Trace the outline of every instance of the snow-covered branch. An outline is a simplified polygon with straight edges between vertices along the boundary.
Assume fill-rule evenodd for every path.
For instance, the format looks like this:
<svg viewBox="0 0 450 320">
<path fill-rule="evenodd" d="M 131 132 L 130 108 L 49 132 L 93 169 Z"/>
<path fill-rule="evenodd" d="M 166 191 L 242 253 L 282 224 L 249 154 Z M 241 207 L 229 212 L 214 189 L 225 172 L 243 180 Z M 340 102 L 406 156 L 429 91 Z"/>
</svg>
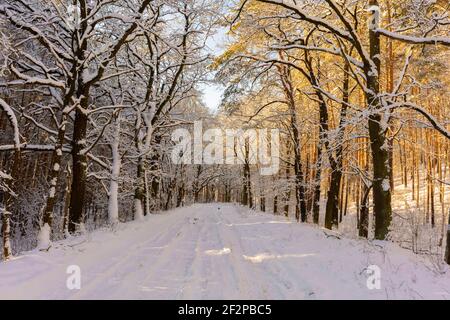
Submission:
<svg viewBox="0 0 450 320">
<path fill-rule="evenodd" d="M 406 35 L 386 30 L 381 28 L 376 28 L 375 32 L 392 39 L 407 43 L 414 44 L 420 44 L 437 45 L 450 46 L 450 38 L 442 36 L 428 37 L 422 37 Z"/>
<path fill-rule="evenodd" d="M 1 97 L 0 99 L 0 108 L 6 113 L 8 117 L 14 133 L 14 148 L 18 150 L 19 150 L 21 146 L 20 141 L 20 137 L 19 128 L 18 124 L 17 119 L 13 110 Z"/>
</svg>

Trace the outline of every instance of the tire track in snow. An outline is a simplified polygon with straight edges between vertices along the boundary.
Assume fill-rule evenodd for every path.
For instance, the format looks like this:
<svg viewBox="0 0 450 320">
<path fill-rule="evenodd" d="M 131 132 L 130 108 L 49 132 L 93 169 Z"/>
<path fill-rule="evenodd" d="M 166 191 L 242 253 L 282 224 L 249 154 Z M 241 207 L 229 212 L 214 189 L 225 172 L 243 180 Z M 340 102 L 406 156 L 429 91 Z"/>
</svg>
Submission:
<svg viewBox="0 0 450 320">
<path fill-rule="evenodd" d="M 191 264 L 187 268 L 186 277 L 184 280 L 181 291 L 177 298 L 182 299 L 200 299 L 205 298 L 201 295 L 206 291 L 208 282 L 208 272 L 204 273 L 204 259 L 203 255 L 204 249 L 203 242 L 208 242 L 208 224 L 204 221 L 207 217 L 203 217 L 197 220 L 200 225 L 200 230 L 198 231 L 198 235 L 194 252 L 194 256 Z"/>
<path fill-rule="evenodd" d="M 242 244 L 240 236 L 232 226 L 232 225 L 240 220 L 232 221 L 235 219 L 242 219 L 235 205 L 226 205 L 225 207 L 230 209 L 225 213 L 221 212 L 217 214 L 222 223 L 219 233 L 223 243 L 227 244 L 227 246 L 231 248 L 231 252 L 228 258 L 230 263 L 230 269 L 233 273 L 235 279 L 238 292 L 237 297 L 252 299 L 268 299 L 269 290 L 260 279 L 264 279 L 259 270 L 251 266 L 244 258 L 245 253 Z M 236 215 L 233 217 L 230 215 Z"/>
<path fill-rule="evenodd" d="M 210 212 L 204 215 L 200 245 L 197 252 L 195 262 L 192 266 L 193 274 L 189 285 L 189 289 L 182 297 L 190 299 L 194 298 L 223 299 L 235 297 L 239 297 L 242 280 L 235 272 L 236 267 L 232 262 L 230 256 L 234 254 L 229 242 L 224 240 L 222 227 L 223 225 L 221 218 L 217 212 L 219 205 L 208 205 Z"/>
<path fill-rule="evenodd" d="M 162 250 L 155 263 L 151 266 L 150 270 L 146 270 L 145 274 L 140 282 L 141 287 L 144 289 L 141 294 L 143 298 L 153 297 L 160 298 L 174 298 L 174 294 L 177 298 L 182 293 L 183 287 L 182 285 L 188 271 L 188 268 L 194 259 L 193 253 L 197 245 L 199 236 L 198 214 L 194 214 L 193 210 L 189 210 L 184 217 L 182 226 L 177 234 L 172 236 L 171 240 L 167 244 Z M 156 292 L 159 287 L 161 292 Z"/>
<path fill-rule="evenodd" d="M 309 283 L 297 270 L 293 270 L 287 263 L 283 263 L 283 260 L 275 258 L 268 261 L 252 262 L 247 258 L 244 263 L 250 264 L 253 270 L 258 270 L 258 273 L 263 275 L 262 279 L 266 280 L 264 291 L 270 295 L 265 298 L 278 299 L 289 299 L 310 298 L 310 293 L 313 292 Z M 279 249 L 273 246 L 274 240 L 271 239 L 263 241 L 252 241 L 252 250 L 256 250 L 258 254 L 265 254 L 269 257 L 276 257 L 280 254 Z M 243 253 L 247 248 L 245 238 L 242 233 L 231 220 L 223 219 L 227 222 L 228 228 L 234 230 L 233 239 L 238 242 Z M 256 240 L 261 233 L 261 225 L 266 225 L 270 228 L 276 225 L 264 222 L 252 224 L 259 229 L 255 231 Z M 239 209 L 239 207 L 233 206 L 236 213 L 242 218 L 246 217 Z M 295 293 L 303 292 L 305 297 L 300 297 Z M 243 228 L 247 228 L 252 226 L 251 222 Z M 260 215 L 257 219 L 264 219 L 264 215 Z M 274 279 L 271 281 L 267 281 L 267 278 Z M 295 240 L 301 242 L 301 238 Z M 270 216 L 272 221 L 274 216 Z M 299 267 L 302 265 L 299 262 Z M 298 286 L 300 282 L 302 285 Z"/>
<path fill-rule="evenodd" d="M 142 248 L 146 246 L 150 245 L 156 241 L 156 246 L 160 245 L 160 242 L 185 226 L 183 219 L 174 225 L 169 225 L 168 229 L 164 228 L 168 221 L 164 220 L 161 221 L 164 227 L 160 228 L 161 231 L 154 235 L 154 236 L 144 240 L 135 245 L 131 248 L 123 248 L 124 250 L 115 249 L 119 257 L 116 261 L 104 268 L 99 272 L 95 272 L 90 279 L 82 279 L 82 287 L 80 291 L 76 292 L 68 297 L 70 299 L 79 299 L 83 297 L 88 297 L 96 291 L 101 292 L 108 292 L 108 291 L 103 290 L 105 285 L 111 285 L 111 279 L 117 278 L 117 272 L 124 268 L 126 264 L 130 264 L 135 267 L 138 262 L 136 258 L 142 255 Z M 119 292 L 109 292 L 110 295 L 117 293 L 119 296 L 123 296 L 121 289 L 115 290 Z M 84 266 L 80 266 L 82 271 L 82 275 L 86 273 L 82 270 L 89 270 L 91 268 Z M 100 266 L 106 262 L 102 260 L 99 264 Z M 90 263 L 92 265 L 96 264 L 97 260 Z M 151 223 L 151 219 L 150 219 L 144 223 Z M 136 268 L 132 268 L 133 271 L 136 271 Z M 145 232 L 142 236 L 146 236 Z M 125 282 L 123 278 L 121 282 Z M 130 287 L 130 284 L 125 285 Z M 125 255 L 122 254 L 126 251 Z"/>
</svg>

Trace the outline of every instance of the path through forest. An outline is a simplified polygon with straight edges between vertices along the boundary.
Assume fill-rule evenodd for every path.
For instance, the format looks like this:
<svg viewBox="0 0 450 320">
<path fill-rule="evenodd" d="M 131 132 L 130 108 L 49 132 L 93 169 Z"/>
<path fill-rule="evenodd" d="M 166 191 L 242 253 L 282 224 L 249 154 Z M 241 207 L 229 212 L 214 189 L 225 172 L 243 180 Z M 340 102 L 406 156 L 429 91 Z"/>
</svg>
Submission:
<svg viewBox="0 0 450 320">
<path fill-rule="evenodd" d="M 5 263 L 0 263 L 0 299 L 18 298 L 103 299 L 129 298 L 142 299 L 237 299 L 241 298 L 260 299 L 373 298 L 377 299 L 394 298 L 450 298 L 450 269 L 444 274 L 439 274 L 436 267 L 426 259 L 386 242 L 370 243 L 366 241 L 338 238 L 330 232 L 312 226 L 299 224 L 283 217 L 251 211 L 243 207 L 229 204 L 200 204 L 148 217 L 144 223 L 132 222 L 120 225 L 114 230 L 99 230 L 85 236 L 54 243 L 49 252 L 30 252 Z M 78 265 L 81 271 L 81 290 L 68 290 L 65 282 L 69 276 L 66 272 L 69 265 Z M 367 286 L 367 268 L 370 264 L 380 267 L 380 289 L 369 290 Z"/>
</svg>

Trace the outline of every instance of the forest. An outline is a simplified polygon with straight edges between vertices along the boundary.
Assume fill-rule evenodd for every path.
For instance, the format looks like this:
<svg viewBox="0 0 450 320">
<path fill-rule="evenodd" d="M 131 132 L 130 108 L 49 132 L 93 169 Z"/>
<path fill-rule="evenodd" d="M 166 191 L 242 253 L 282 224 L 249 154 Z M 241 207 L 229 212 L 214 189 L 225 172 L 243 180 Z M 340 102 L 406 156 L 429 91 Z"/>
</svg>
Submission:
<svg viewBox="0 0 450 320">
<path fill-rule="evenodd" d="M 0 0 L 0 206 L 3 261 L 33 249 L 49 251 L 55 242 L 102 228 L 114 228 L 119 224 L 199 203 L 231 203 L 291 219 L 296 223 L 316 225 L 346 238 L 393 242 L 415 254 L 426 255 L 441 264 L 450 264 L 450 50 L 450 2 L 442 0 L 35 0 Z M 204 130 L 265 130 L 273 134 L 263 136 L 257 145 L 253 135 L 244 136 L 244 143 L 231 145 L 240 162 L 202 161 L 202 152 L 196 162 L 174 162 L 174 132 L 196 133 L 195 123 L 201 123 Z M 267 142 L 267 152 L 275 150 L 274 129 L 278 133 L 277 160 L 279 167 L 273 174 L 262 174 L 263 163 L 252 161 L 253 148 Z M 223 88 L 219 106 L 213 110 L 205 102 L 204 88 L 212 85 Z M 211 137 L 202 134 L 199 145 L 211 143 Z M 226 148 L 219 147 L 213 152 L 225 154 Z"/>
</svg>

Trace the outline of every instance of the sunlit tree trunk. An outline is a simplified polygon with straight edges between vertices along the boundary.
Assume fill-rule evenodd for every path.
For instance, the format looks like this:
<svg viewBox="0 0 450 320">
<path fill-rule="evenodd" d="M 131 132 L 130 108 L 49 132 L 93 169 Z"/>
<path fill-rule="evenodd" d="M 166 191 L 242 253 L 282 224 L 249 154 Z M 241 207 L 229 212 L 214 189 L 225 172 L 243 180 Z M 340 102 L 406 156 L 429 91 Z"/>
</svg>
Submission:
<svg viewBox="0 0 450 320">
<path fill-rule="evenodd" d="M 346 62 L 344 69 L 343 96 L 343 103 L 341 104 L 340 117 L 340 121 L 338 127 L 338 144 L 336 148 L 336 156 L 334 160 L 330 154 L 331 176 L 330 185 L 327 198 L 325 218 L 325 228 L 331 229 L 334 220 L 339 214 L 339 203 L 338 199 L 341 186 L 343 157 L 343 148 L 344 128 L 347 110 L 347 105 L 349 101 L 349 64 Z"/>
</svg>

